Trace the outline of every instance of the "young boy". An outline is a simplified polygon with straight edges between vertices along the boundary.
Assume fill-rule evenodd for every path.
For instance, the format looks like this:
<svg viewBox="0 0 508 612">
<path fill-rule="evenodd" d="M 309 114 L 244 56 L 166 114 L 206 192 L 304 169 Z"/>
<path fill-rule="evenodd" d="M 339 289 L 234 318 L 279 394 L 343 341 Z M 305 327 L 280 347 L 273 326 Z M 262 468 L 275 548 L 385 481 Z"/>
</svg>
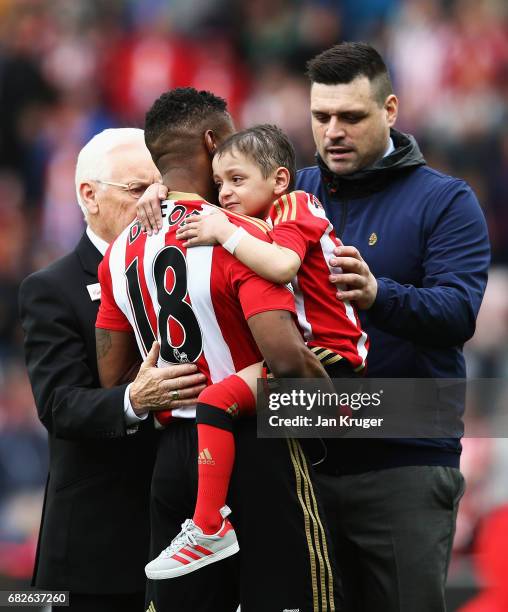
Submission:
<svg viewBox="0 0 508 612">
<path fill-rule="evenodd" d="M 327 280 L 331 271 L 328 264 L 334 248 L 340 244 L 318 200 L 311 194 L 292 191 L 296 171 L 293 147 L 282 131 L 275 126 L 261 125 L 233 135 L 218 148 L 213 159 L 214 180 L 218 188 L 221 208 L 187 221 L 176 234 L 185 247 L 220 244 L 260 276 L 275 283 L 292 283 L 300 329 L 309 347 L 321 361 L 331 378 L 350 375 L 364 370 L 368 349 L 367 335 L 362 331 L 355 309 L 347 302 L 339 302 L 335 295 L 336 288 Z M 160 556 L 146 566 L 147 577 L 155 579 L 171 578 L 182 575 L 238 552 L 238 544 L 231 524 L 226 517 L 230 511 L 225 504 L 235 453 L 232 423 L 232 417 L 255 412 L 256 381 L 262 377 L 262 363 L 249 367 L 204 390 L 199 397 L 196 417 L 198 429 L 198 494 L 194 517 L 185 522 L 180 533 Z M 258 225 L 268 233 L 273 242 L 264 242 L 234 224 L 234 219 L 242 215 L 258 218 Z"/>
</svg>

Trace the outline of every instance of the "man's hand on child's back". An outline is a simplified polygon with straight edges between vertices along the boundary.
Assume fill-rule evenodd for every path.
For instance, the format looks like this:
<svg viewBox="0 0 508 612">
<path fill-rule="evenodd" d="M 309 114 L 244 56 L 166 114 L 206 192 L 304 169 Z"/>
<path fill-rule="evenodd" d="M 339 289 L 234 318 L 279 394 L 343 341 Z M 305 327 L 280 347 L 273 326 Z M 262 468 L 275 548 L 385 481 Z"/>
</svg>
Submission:
<svg viewBox="0 0 508 612">
<path fill-rule="evenodd" d="M 142 231 L 146 231 L 149 236 L 153 233 L 157 234 L 162 227 L 162 219 L 161 200 L 166 200 L 169 189 L 161 183 L 154 183 L 148 187 L 143 195 L 139 199 L 136 206 L 136 210 L 137 218 L 140 222 Z"/>
<path fill-rule="evenodd" d="M 187 223 L 177 231 L 176 236 L 177 240 L 185 240 L 183 246 L 187 247 L 222 244 L 234 233 L 237 228 L 234 224 L 230 223 L 226 215 L 218 210 L 210 214 L 192 216 L 192 221 L 187 221 Z"/>
</svg>

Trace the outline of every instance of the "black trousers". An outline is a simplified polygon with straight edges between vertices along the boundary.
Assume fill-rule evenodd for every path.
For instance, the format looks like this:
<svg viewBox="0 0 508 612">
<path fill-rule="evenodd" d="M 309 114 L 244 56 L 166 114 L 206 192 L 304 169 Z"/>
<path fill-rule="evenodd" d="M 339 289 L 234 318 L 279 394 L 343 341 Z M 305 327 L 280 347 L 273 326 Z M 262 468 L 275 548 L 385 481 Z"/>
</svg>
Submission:
<svg viewBox="0 0 508 612">
<path fill-rule="evenodd" d="M 446 610 L 444 592 L 459 501 L 464 491 L 464 480 L 458 469 L 438 466 L 413 466 L 374 471 L 359 474 L 338 476 L 325 474 L 316 474 L 316 481 L 323 500 L 333 540 L 336 559 L 343 581 L 345 612 L 442 612 Z"/>
<path fill-rule="evenodd" d="M 285 609 L 303 612 L 333 612 L 337 610 L 337 585 L 329 552 L 329 539 L 320 504 L 312 483 L 313 476 L 298 441 L 282 439 L 257 439 L 255 417 L 237 420 L 235 428 L 236 456 L 228 503 L 233 511 L 231 518 L 238 536 L 240 547 L 239 554 L 177 579 L 149 581 L 147 606 L 152 603 L 152 612 L 235 612 L 240 602 L 243 612 L 280 612 Z M 185 421 L 170 426 L 163 432 L 153 476 L 151 513 L 152 529 L 151 554 L 156 557 L 180 530 L 181 523 L 193 514 L 197 488 L 197 434 L 195 423 Z"/>
<path fill-rule="evenodd" d="M 115 594 L 105 594 L 101 595 L 81 594 L 71 592 L 69 595 L 69 606 L 63 609 L 73 612 L 144 612 L 144 607 L 145 593 Z M 52 607 L 53 612 L 57 612 L 63 608 L 58 607 Z"/>
</svg>

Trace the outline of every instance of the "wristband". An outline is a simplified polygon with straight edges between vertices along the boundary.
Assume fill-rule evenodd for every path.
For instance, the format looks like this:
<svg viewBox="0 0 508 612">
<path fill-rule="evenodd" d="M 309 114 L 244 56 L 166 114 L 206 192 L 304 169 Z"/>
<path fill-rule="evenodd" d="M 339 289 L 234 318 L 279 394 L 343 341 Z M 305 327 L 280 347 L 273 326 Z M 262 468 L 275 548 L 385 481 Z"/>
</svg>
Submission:
<svg viewBox="0 0 508 612">
<path fill-rule="evenodd" d="M 242 227 L 238 227 L 232 235 L 222 244 L 223 248 L 227 250 L 230 254 L 234 255 L 234 252 L 242 238 L 247 234 L 246 230 Z"/>
</svg>

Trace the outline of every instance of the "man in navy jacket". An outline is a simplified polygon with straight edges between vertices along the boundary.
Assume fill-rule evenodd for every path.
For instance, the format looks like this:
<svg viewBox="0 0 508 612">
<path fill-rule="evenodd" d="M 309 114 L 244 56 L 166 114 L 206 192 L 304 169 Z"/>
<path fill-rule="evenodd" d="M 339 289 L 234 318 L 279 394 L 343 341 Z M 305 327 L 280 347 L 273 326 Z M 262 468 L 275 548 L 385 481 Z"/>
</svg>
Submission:
<svg viewBox="0 0 508 612">
<path fill-rule="evenodd" d="M 489 246 L 485 221 L 474 193 L 465 182 L 442 174 L 428 167 L 413 137 L 394 131 L 398 105 L 385 64 L 373 47 L 360 43 L 341 43 L 310 61 L 312 127 L 317 149 L 317 165 L 298 172 L 297 187 L 318 196 L 344 245 L 331 263 L 344 271 L 331 279 L 348 287 L 338 295 L 359 305 L 363 327 L 371 338 L 367 375 L 377 378 L 464 378 L 466 371 L 461 347 L 474 334 L 475 322 L 486 284 L 489 259 Z M 459 470 L 460 439 L 353 439 L 327 440 L 328 458 L 316 468 L 335 541 L 335 553 L 343 573 L 347 612 L 425 612 L 445 610 L 444 589 L 458 505 L 465 484 Z M 138 203 L 138 218 L 150 229 L 160 221 L 159 197 L 165 198 L 165 190 L 158 184 Z"/>
<path fill-rule="evenodd" d="M 474 334 L 476 318 L 486 285 L 490 253 L 486 224 L 475 195 L 465 182 L 428 168 L 414 138 L 394 130 L 398 105 L 384 61 L 371 46 L 361 43 L 341 43 L 317 56 L 307 64 L 311 85 L 312 128 L 317 150 L 317 165 L 298 172 L 297 188 L 314 193 L 321 201 L 342 243 L 330 265 L 343 269 L 331 279 L 347 287 L 338 291 L 338 298 L 355 301 L 361 310 L 362 326 L 371 339 L 367 375 L 377 378 L 465 378 L 463 344 Z M 392 439 L 328 439 L 328 457 L 317 469 L 330 527 L 334 530 L 335 552 L 343 574 L 347 611 L 438 612 L 445 609 L 444 590 L 459 501 L 465 484 L 459 470 L 460 439 Z"/>
</svg>

